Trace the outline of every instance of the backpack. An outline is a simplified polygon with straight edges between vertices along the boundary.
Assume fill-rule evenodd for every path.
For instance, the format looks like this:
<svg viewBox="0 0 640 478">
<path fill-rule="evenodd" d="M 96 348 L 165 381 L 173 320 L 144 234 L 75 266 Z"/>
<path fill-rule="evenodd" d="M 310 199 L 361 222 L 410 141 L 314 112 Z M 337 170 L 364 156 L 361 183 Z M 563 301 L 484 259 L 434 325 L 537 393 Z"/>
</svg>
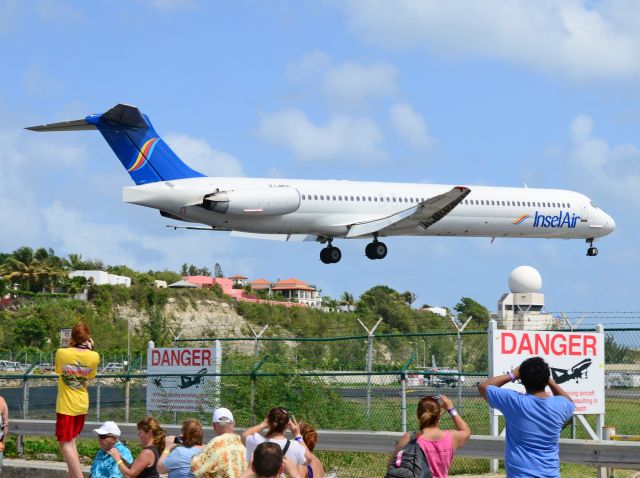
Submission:
<svg viewBox="0 0 640 478">
<path fill-rule="evenodd" d="M 423 451 L 417 443 L 417 438 L 413 438 L 403 449 L 401 449 L 393 459 L 392 463 L 388 465 L 387 471 L 384 478 L 433 478 L 431 473 L 428 461 Z"/>
</svg>

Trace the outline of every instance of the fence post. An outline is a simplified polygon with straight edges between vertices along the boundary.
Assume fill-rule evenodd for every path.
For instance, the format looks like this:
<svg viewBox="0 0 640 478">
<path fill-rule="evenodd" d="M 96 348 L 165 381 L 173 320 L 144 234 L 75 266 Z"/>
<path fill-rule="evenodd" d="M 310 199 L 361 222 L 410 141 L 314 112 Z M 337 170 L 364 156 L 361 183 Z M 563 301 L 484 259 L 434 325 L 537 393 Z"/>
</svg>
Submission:
<svg viewBox="0 0 640 478">
<path fill-rule="evenodd" d="M 29 386 L 28 377 L 31 372 L 36 366 L 36 363 L 28 368 L 25 372 L 23 376 L 23 391 L 22 414 L 22 418 L 27 420 L 29 409 Z M 19 456 L 22 456 L 24 452 L 24 435 L 18 435 L 16 445 Z"/>
<path fill-rule="evenodd" d="M 405 432 L 407 431 L 406 403 L 406 370 L 414 360 L 418 354 L 415 349 L 409 358 L 402 367 L 400 371 L 401 393 L 401 415 L 402 431 Z"/>
<path fill-rule="evenodd" d="M 101 413 L 101 380 L 98 378 L 96 381 L 96 418 L 99 423 L 102 420 L 100 419 Z"/>
<path fill-rule="evenodd" d="M 250 398 L 250 402 L 251 418 L 252 424 L 256 424 L 255 405 L 255 386 L 257 377 L 256 373 L 261 367 L 268 358 L 267 354 L 254 368 L 251 372 L 251 381 Z"/>
<path fill-rule="evenodd" d="M 450 312 L 448 315 L 453 324 L 456 329 L 457 333 L 457 369 L 458 373 L 457 378 L 458 394 L 457 407 L 460 412 L 462 409 L 461 405 L 462 401 L 462 374 L 461 376 L 462 368 L 462 340 L 461 333 L 469 323 L 472 317 L 470 315 L 465 322 L 461 325 L 454 319 Z"/>
<path fill-rule="evenodd" d="M 366 416 L 368 420 L 371 415 L 371 389 L 372 353 L 374 333 L 376 329 L 382 321 L 382 318 L 379 319 L 372 329 L 370 330 L 366 327 L 360 319 L 357 319 L 360 324 L 365 330 L 367 333 L 367 348 L 366 361 L 367 383 L 366 410 Z"/>
<path fill-rule="evenodd" d="M 489 365 L 488 378 L 492 377 L 495 375 L 493 359 L 494 361 L 493 350 L 494 342 L 493 338 L 497 328 L 497 322 L 493 319 L 489 321 L 487 338 L 488 342 L 488 357 Z M 489 407 L 490 415 L 490 435 L 495 437 L 499 436 L 499 418 L 494 409 Z M 498 471 L 499 461 L 498 459 L 490 459 L 489 462 L 490 472 L 495 473 Z"/>
<path fill-rule="evenodd" d="M 401 371 L 401 420 L 402 432 L 406 432 L 407 430 L 406 403 L 406 373 Z"/>
<path fill-rule="evenodd" d="M 252 332 L 254 336 L 255 341 L 254 344 L 254 355 L 257 361 L 257 359 L 258 359 L 260 347 L 259 340 L 263 334 L 267 329 L 269 325 L 265 325 L 259 333 L 256 333 L 256 332 L 253 327 L 249 324 L 249 327 Z"/>
</svg>

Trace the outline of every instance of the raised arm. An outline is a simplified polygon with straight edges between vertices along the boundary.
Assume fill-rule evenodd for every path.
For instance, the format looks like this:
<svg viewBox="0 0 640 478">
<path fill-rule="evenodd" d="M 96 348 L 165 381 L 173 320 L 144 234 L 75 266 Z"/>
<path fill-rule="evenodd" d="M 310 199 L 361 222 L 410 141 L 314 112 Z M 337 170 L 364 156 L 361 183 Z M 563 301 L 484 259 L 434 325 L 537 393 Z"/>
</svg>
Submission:
<svg viewBox="0 0 640 478">
<path fill-rule="evenodd" d="M 477 385 L 482 398 L 486 400 L 486 392 L 488 386 L 492 386 L 501 387 L 511 381 L 512 381 L 512 377 L 508 374 L 496 376 L 494 377 L 490 377 Z M 512 371 L 515 380 L 519 379 L 519 366 Z"/>
<path fill-rule="evenodd" d="M 246 445 L 247 438 L 251 436 L 255 433 L 259 433 L 263 430 L 269 427 L 267 417 L 262 422 L 249 428 L 242 432 L 241 436 L 241 440 L 244 445 Z"/>
<path fill-rule="evenodd" d="M 169 473 L 170 470 L 166 468 L 164 464 L 171 452 L 176 446 L 175 440 L 175 436 L 170 435 L 165 437 L 165 447 L 163 452 L 159 458 L 157 464 L 157 471 L 162 474 Z"/>
<path fill-rule="evenodd" d="M 440 395 L 443 405 L 450 416 L 456 429 L 452 433 L 454 448 L 458 448 L 464 446 L 471 436 L 471 431 L 469 426 L 454 407 L 453 401 L 444 395 Z"/>
<path fill-rule="evenodd" d="M 573 403 L 573 401 L 571 397 L 550 377 L 548 383 L 548 385 L 552 392 L 554 396 L 561 396 Z"/>
</svg>

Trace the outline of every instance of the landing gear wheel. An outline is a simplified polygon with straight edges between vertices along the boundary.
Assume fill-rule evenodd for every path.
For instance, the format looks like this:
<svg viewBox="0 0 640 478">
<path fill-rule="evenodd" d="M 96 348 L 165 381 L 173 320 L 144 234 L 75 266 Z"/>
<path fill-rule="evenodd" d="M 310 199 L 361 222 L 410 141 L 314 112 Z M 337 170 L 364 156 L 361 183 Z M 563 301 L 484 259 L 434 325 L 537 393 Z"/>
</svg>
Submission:
<svg viewBox="0 0 640 478">
<path fill-rule="evenodd" d="M 333 246 L 328 248 L 328 250 L 327 255 L 330 260 L 330 263 L 336 263 L 340 261 L 341 259 L 341 252 L 339 248 Z"/>
<path fill-rule="evenodd" d="M 598 254 L 598 249 L 595 247 L 589 247 L 587 251 L 587 256 L 597 256 Z"/>
<path fill-rule="evenodd" d="M 325 264 L 338 263 L 341 259 L 341 252 L 339 248 L 330 246 L 323 248 L 320 252 L 320 257 L 321 261 Z"/>
<path fill-rule="evenodd" d="M 388 251 L 386 245 L 381 242 L 375 241 L 368 244 L 365 249 L 365 253 L 368 258 L 372 260 L 378 259 L 382 259 L 386 256 Z"/>
<path fill-rule="evenodd" d="M 329 247 L 321 249 L 320 254 L 320 259 L 324 264 L 328 264 L 331 263 L 329 258 L 328 255 L 328 251 Z"/>
</svg>

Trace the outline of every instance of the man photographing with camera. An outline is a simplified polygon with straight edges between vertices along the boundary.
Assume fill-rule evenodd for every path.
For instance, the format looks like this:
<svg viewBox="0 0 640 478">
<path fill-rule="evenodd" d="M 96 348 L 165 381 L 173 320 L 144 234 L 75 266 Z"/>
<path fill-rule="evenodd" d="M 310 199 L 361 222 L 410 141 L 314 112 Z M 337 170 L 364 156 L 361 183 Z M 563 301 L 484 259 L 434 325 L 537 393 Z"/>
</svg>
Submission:
<svg viewBox="0 0 640 478">
<path fill-rule="evenodd" d="M 563 427 L 571 417 L 575 409 L 575 405 L 570 397 L 551 377 L 549 366 L 541 357 L 533 357 L 526 360 L 518 367 L 506 374 L 489 378 L 478 385 L 479 392 L 492 408 L 499 410 L 504 415 L 506 424 L 505 466 L 508 478 L 560 478 L 559 465 L 559 436 Z M 525 394 L 512 390 L 500 388 L 508 383 L 520 380 L 526 390 Z M 548 385 L 553 395 L 549 396 L 545 390 Z"/>
</svg>

